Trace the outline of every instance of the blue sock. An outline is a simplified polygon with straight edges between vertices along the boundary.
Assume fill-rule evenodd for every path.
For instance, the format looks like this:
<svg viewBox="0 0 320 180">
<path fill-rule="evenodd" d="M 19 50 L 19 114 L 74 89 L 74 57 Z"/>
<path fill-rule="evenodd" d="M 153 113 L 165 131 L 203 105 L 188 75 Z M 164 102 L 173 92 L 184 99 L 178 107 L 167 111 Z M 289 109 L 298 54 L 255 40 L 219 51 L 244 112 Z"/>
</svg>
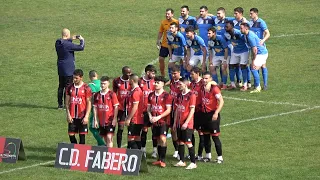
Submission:
<svg viewBox="0 0 320 180">
<path fill-rule="evenodd" d="M 241 68 L 238 66 L 237 65 L 235 69 L 237 81 L 238 82 L 242 81 L 241 80 L 242 72 L 241 73 Z"/>
<path fill-rule="evenodd" d="M 247 74 L 247 68 L 243 68 L 245 69 L 241 69 L 242 73 L 243 83 L 247 83 L 248 79 L 247 81 L 247 76 L 248 72 Z"/>
<path fill-rule="evenodd" d="M 262 68 L 262 74 L 263 78 L 264 86 L 267 86 L 268 78 L 268 70 L 265 66 L 265 68 Z"/>
<path fill-rule="evenodd" d="M 229 66 L 229 77 L 231 82 L 235 82 L 235 69 L 234 68 Z"/>
<path fill-rule="evenodd" d="M 182 64 L 180 64 L 180 73 L 181 77 L 185 77 L 185 70 Z"/>
<path fill-rule="evenodd" d="M 252 75 L 253 73 L 254 82 L 254 86 L 255 88 L 259 86 L 260 86 L 260 78 L 258 70 L 251 69 Z"/>
<path fill-rule="evenodd" d="M 218 83 L 218 78 L 217 74 L 212 74 L 212 77 L 214 81 L 218 84 L 219 82 Z"/>
<path fill-rule="evenodd" d="M 251 75 L 250 66 L 247 66 L 247 79 L 249 83 L 251 80 Z"/>
<path fill-rule="evenodd" d="M 172 73 L 171 75 L 172 71 L 171 73 L 171 68 L 168 68 L 168 74 L 171 81 L 172 77 Z"/>
<path fill-rule="evenodd" d="M 223 84 L 227 84 L 227 75 L 222 75 L 222 80 Z"/>
</svg>

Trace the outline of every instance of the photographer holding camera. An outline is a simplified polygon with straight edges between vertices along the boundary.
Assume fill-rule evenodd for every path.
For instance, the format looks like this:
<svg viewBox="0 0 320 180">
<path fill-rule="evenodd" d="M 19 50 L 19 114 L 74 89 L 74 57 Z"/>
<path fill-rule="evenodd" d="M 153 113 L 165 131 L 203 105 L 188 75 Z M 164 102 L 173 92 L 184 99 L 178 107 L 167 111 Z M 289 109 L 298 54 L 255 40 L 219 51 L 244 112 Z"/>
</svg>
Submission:
<svg viewBox="0 0 320 180">
<path fill-rule="evenodd" d="M 84 42 L 84 38 L 80 35 L 75 35 L 71 37 L 70 34 L 70 30 L 69 30 L 65 28 L 62 31 L 62 38 L 58 39 L 55 44 L 55 46 L 57 54 L 57 63 L 59 79 L 58 96 L 58 109 L 63 109 L 63 102 L 65 98 L 64 92 L 67 86 L 68 87 L 73 81 L 73 73 L 75 69 L 75 62 L 74 51 L 80 51 L 84 50 L 85 43 Z M 72 43 L 72 40 L 76 40 L 77 39 L 81 40 L 80 41 L 80 45 L 79 45 Z"/>
</svg>

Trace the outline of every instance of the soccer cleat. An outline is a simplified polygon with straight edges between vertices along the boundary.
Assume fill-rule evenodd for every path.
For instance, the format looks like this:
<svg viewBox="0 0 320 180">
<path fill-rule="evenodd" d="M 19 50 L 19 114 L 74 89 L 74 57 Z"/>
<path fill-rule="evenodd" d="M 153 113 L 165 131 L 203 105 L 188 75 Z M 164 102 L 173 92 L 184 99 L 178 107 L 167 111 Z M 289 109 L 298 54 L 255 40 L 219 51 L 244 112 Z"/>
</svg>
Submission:
<svg viewBox="0 0 320 180">
<path fill-rule="evenodd" d="M 161 163 L 160 159 L 159 161 L 156 161 L 151 164 L 155 165 L 160 165 Z"/>
<path fill-rule="evenodd" d="M 227 89 L 230 90 L 236 89 L 236 86 L 232 85 L 228 85 Z"/>
<path fill-rule="evenodd" d="M 260 93 L 261 89 L 261 87 L 259 86 L 254 89 L 255 90 L 250 91 L 250 93 Z"/>
<path fill-rule="evenodd" d="M 245 86 L 241 86 L 243 87 L 239 90 L 243 92 L 247 91 L 247 87 Z"/>
<path fill-rule="evenodd" d="M 154 150 L 151 156 L 153 158 L 157 158 L 157 152 L 155 151 Z"/>
<path fill-rule="evenodd" d="M 166 163 L 164 162 L 160 162 L 160 167 L 165 168 L 166 167 Z"/>
<path fill-rule="evenodd" d="M 186 165 L 186 163 L 181 161 L 180 161 L 173 166 L 178 167 L 185 167 Z"/>
<path fill-rule="evenodd" d="M 58 105 L 58 110 L 63 110 L 64 109 L 63 105 Z"/>
<path fill-rule="evenodd" d="M 221 88 L 221 90 L 226 90 L 227 89 L 227 85 L 223 84 Z"/>
<path fill-rule="evenodd" d="M 238 82 L 237 85 L 240 89 L 243 85 L 243 83 L 242 82 Z"/>
<path fill-rule="evenodd" d="M 197 156 L 194 158 L 198 161 L 200 161 L 204 158 L 201 156 Z"/>
<path fill-rule="evenodd" d="M 188 170 L 197 168 L 197 165 L 194 163 L 190 163 L 188 167 L 185 168 L 188 169 Z"/>
<path fill-rule="evenodd" d="M 204 157 L 206 158 L 202 158 L 202 162 L 210 162 L 212 160 L 210 158 Z"/>
</svg>

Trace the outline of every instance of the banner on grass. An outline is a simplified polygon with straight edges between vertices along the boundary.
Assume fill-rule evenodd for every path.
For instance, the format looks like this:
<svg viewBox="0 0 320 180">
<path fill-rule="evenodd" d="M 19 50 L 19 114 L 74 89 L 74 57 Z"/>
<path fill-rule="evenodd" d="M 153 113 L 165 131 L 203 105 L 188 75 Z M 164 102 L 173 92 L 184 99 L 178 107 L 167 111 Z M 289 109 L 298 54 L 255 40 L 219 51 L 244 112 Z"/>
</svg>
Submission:
<svg viewBox="0 0 320 180">
<path fill-rule="evenodd" d="M 56 168 L 61 168 L 75 170 L 91 172 L 97 172 L 109 174 L 126 175 L 138 175 L 140 169 L 143 153 L 142 151 L 138 150 L 119 148 L 108 148 L 104 146 L 94 146 L 75 144 L 59 143 L 56 154 L 55 165 Z"/>
<path fill-rule="evenodd" d="M 26 160 L 23 144 L 21 139 L 12 138 L 0 137 L 0 162 L 9 163 L 16 163 L 18 159 L 19 160 Z"/>
</svg>

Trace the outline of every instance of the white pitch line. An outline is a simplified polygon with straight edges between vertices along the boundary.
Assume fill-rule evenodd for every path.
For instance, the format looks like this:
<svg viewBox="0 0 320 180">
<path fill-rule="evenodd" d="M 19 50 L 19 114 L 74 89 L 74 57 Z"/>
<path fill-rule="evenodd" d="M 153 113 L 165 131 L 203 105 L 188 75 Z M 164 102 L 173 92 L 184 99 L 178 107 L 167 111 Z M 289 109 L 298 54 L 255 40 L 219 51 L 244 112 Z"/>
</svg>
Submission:
<svg viewBox="0 0 320 180">
<path fill-rule="evenodd" d="M 222 96 L 226 99 L 234 100 L 243 101 L 251 102 L 262 103 L 270 104 L 283 105 L 299 106 L 302 107 L 310 107 L 309 105 L 303 104 L 298 104 L 286 102 L 278 102 L 268 101 L 256 100 L 250 99 L 238 98 L 234 97 Z"/>
<path fill-rule="evenodd" d="M 281 38 L 285 37 L 298 36 L 313 35 L 319 35 L 320 33 L 320 32 L 312 32 L 308 33 L 304 33 L 290 34 L 283 34 L 279 35 L 271 36 L 271 38 Z"/>
<path fill-rule="evenodd" d="M 302 112 L 311 110 L 320 108 L 320 106 L 313 106 L 315 107 L 311 107 L 303 109 L 287 112 L 281 113 L 265 116 L 243 120 L 237 121 L 235 122 L 222 125 L 220 126 L 223 127 L 224 127 L 238 124 L 246 122 L 254 121 L 264 119 L 280 116 L 282 116 L 296 113 L 300 113 Z"/>
</svg>

